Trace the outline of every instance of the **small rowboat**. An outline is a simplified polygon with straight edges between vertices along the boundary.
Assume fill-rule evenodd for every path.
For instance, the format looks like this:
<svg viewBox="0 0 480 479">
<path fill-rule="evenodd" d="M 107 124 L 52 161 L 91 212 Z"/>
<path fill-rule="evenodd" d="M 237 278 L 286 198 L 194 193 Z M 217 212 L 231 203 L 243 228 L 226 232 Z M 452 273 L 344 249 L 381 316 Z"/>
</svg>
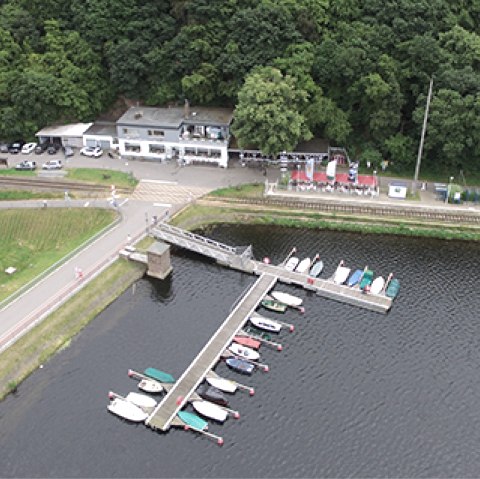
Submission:
<svg viewBox="0 0 480 479">
<path fill-rule="evenodd" d="M 259 315 L 253 315 L 248 319 L 253 325 L 261 329 L 268 331 L 277 333 L 281 330 L 282 326 L 278 323 L 274 321 Z"/>
<path fill-rule="evenodd" d="M 259 338 L 264 340 L 271 341 L 272 338 L 270 334 L 263 331 L 253 326 L 246 326 L 243 330 L 246 334 L 253 335 Z"/>
<path fill-rule="evenodd" d="M 218 422 L 222 423 L 226 420 L 228 416 L 228 412 L 221 408 L 215 404 L 207 401 L 200 400 L 194 401 L 192 403 L 193 408 L 201 415 L 214 420 Z"/>
<path fill-rule="evenodd" d="M 177 415 L 186 425 L 198 430 L 202 431 L 206 431 L 208 428 L 208 423 L 203 419 L 197 415 L 188 411 L 179 411 Z"/>
<path fill-rule="evenodd" d="M 289 271 L 294 271 L 300 261 L 298 257 L 293 256 L 289 258 L 289 259 L 285 265 L 284 268 Z"/>
<path fill-rule="evenodd" d="M 259 349 L 261 345 L 261 341 L 258 340 L 247 336 L 235 336 L 234 339 L 235 342 L 241 345 L 257 350 Z"/>
<path fill-rule="evenodd" d="M 278 291 L 273 291 L 271 294 L 273 298 L 288 306 L 293 307 L 298 307 L 302 304 L 303 300 L 301 298 L 291 295 L 290 294 Z"/>
<path fill-rule="evenodd" d="M 236 343 L 232 343 L 229 347 L 228 349 L 234 354 L 241 357 L 242 358 L 247 360 L 256 361 L 260 358 L 260 354 L 256 351 L 250 348 L 241 345 Z"/>
<path fill-rule="evenodd" d="M 274 299 L 269 297 L 265 297 L 261 302 L 262 306 L 268 309 L 276 312 L 283 313 L 286 311 L 287 307 L 288 306 Z"/>
<path fill-rule="evenodd" d="M 361 279 L 364 271 L 359 269 L 356 269 L 349 278 L 347 282 L 348 287 L 352 287 L 356 285 Z"/>
<path fill-rule="evenodd" d="M 313 277 L 317 277 L 321 274 L 322 270 L 323 272 L 324 264 L 322 260 L 318 260 L 311 268 L 309 274 L 309 276 Z"/>
<path fill-rule="evenodd" d="M 152 367 L 147 368 L 143 371 L 145 375 L 150 377 L 162 383 L 175 383 L 175 378 L 171 375 L 169 374 Z"/>
<path fill-rule="evenodd" d="M 203 384 L 197 389 L 196 393 L 203 399 L 222 406 L 228 406 L 228 401 L 222 391 L 214 387 L 207 384 Z"/>
<path fill-rule="evenodd" d="M 157 403 L 154 399 L 146 395 L 135 392 L 130 392 L 125 398 L 126 400 L 147 412 L 149 412 L 156 407 Z"/>
<path fill-rule="evenodd" d="M 162 384 L 155 380 L 148 378 L 144 378 L 138 383 L 138 387 L 139 389 L 152 394 L 156 394 L 160 393 L 164 391 Z"/>
<path fill-rule="evenodd" d="M 206 380 L 210 385 L 224 392 L 230 393 L 234 393 L 237 389 L 237 384 L 233 381 L 227 379 L 215 377 L 207 377 Z"/>
<path fill-rule="evenodd" d="M 345 283 L 350 273 L 350 268 L 349 268 L 342 266 L 338 266 L 333 279 L 334 283 L 339 284 L 339 285 Z"/>
<path fill-rule="evenodd" d="M 312 263 L 310 258 L 306 257 L 308 258 L 305 258 L 301 261 L 300 262 L 295 269 L 295 272 L 301 273 L 303 274 L 307 272 L 310 268 L 311 264 Z"/>
<path fill-rule="evenodd" d="M 385 286 L 385 280 L 383 277 L 379 276 L 380 277 L 375 278 L 370 287 L 370 293 L 375 294 L 380 294 L 384 288 Z"/>
<path fill-rule="evenodd" d="M 396 298 L 399 292 L 400 288 L 400 281 L 395 278 L 390 280 L 386 289 L 385 293 L 387 297 L 394 299 Z"/>
<path fill-rule="evenodd" d="M 115 397 L 110 403 L 107 407 L 108 411 L 118 416 L 130 421 L 135 422 L 143 422 L 148 418 L 148 414 L 140 408 L 134 404 L 128 401 L 124 398 L 119 397 Z"/>
<path fill-rule="evenodd" d="M 227 365 L 228 366 L 237 372 L 247 375 L 251 375 L 254 370 L 255 366 L 252 364 L 246 361 L 239 359 L 233 358 L 229 358 L 225 360 Z"/>
<path fill-rule="evenodd" d="M 367 269 L 364 273 L 362 278 L 360 282 L 360 289 L 363 290 L 372 283 L 373 279 L 374 273 L 373 271 Z"/>
</svg>

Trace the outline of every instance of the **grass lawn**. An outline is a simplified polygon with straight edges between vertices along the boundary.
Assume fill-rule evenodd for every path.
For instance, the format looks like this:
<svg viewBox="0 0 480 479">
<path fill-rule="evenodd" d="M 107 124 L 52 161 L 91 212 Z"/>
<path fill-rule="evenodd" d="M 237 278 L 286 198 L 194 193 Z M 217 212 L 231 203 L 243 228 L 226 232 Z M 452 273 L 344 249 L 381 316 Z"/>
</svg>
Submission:
<svg viewBox="0 0 480 479">
<path fill-rule="evenodd" d="M 113 170 L 88 168 L 73 168 L 67 170 L 66 179 L 109 186 L 112 184 L 119 188 L 133 188 L 137 185 L 138 180 L 134 178 L 132 174 Z"/>
<path fill-rule="evenodd" d="M 12 201 L 21 200 L 44 199 L 64 199 L 64 194 L 59 192 L 39 192 L 41 191 L 34 192 L 26 190 L 0 190 L 0 201 Z"/>
<path fill-rule="evenodd" d="M 0 169 L 0 176 L 14 176 L 29 177 L 33 177 L 37 176 L 37 171 L 25 170 L 17 170 L 14 168 L 9 168 L 7 169 Z"/>
<path fill-rule="evenodd" d="M 93 235 L 107 226 L 115 219 L 115 212 L 110 210 L 78 208 L 66 209 L 15 209 L 0 211 L 0 236 L 2 240 L 0 244 L 0 301 L 4 299 L 83 243 Z M 18 270 L 10 276 L 4 272 L 7 267 L 14 267 Z"/>
<path fill-rule="evenodd" d="M 262 198 L 265 187 L 263 183 L 256 183 L 254 184 L 248 184 L 230 187 L 218 189 L 210 193 L 211 196 L 233 198 L 247 198 L 251 197 L 258 198 Z"/>
</svg>

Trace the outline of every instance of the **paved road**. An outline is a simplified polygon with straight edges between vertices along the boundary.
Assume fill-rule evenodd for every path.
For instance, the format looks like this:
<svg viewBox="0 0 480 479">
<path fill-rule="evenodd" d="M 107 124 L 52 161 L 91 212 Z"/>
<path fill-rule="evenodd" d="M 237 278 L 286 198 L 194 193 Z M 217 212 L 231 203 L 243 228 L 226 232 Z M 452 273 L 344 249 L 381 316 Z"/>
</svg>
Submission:
<svg viewBox="0 0 480 479">
<path fill-rule="evenodd" d="M 4 349 L 20 332 L 44 318 L 48 313 L 81 287 L 87 281 L 115 260 L 118 256 L 118 252 L 126 245 L 129 236 L 134 239 L 143 237 L 154 215 L 160 218 L 168 211 L 172 213 L 194 198 L 202 195 L 216 188 L 252 182 L 264 182 L 265 178 L 262 170 L 242 167 L 235 163 L 232 168 L 225 169 L 209 166 L 180 167 L 174 163 L 163 163 L 143 161 L 133 161 L 127 162 L 105 156 L 98 159 L 82 157 L 78 155 L 65 161 L 67 167 L 90 167 L 119 170 L 131 173 L 141 181 L 131 198 L 120 204 L 121 222 L 54 271 L 21 296 L 0 310 L 0 352 Z M 446 205 L 434 199 L 433 191 L 421 192 L 421 202 L 411 202 L 413 208 L 422 205 L 450 208 L 459 208 L 452 205 Z M 43 202 L 34 201 L 30 202 L 1 202 L 0 208 L 23 207 L 40 207 Z M 91 207 L 96 206 L 107 206 L 107 199 L 91 201 L 87 206 L 85 201 L 74 201 L 67 203 L 70 205 Z M 352 201 L 352 196 L 324 193 L 323 196 L 340 201 Z M 359 198 L 354 201 L 379 202 L 393 202 L 384 194 L 374 199 Z M 271 182 L 278 179 L 279 169 L 269 169 L 266 175 Z M 48 207 L 65 207 L 67 202 L 61 201 L 48 201 Z M 76 279 L 75 268 L 81 269 L 84 277 L 83 281 Z M 35 158 L 39 164 L 47 160 L 47 155 Z"/>
</svg>

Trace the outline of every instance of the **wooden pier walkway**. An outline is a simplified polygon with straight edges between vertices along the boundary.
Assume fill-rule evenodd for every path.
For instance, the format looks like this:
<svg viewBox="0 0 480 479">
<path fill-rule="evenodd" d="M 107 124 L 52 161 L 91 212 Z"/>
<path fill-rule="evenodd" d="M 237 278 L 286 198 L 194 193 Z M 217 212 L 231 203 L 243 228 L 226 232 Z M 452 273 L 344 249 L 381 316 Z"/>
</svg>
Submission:
<svg viewBox="0 0 480 479">
<path fill-rule="evenodd" d="M 206 375 L 215 365 L 223 352 L 231 342 L 233 338 L 242 327 L 248 318 L 255 310 L 267 292 L 273 287 L 277 280 L 276 276 L 264 273 L 249 290 L 210 340 L 200 352 L 191 364 L 147 419 L 145 424 L 153 429 L 165 431 L 169 429 L 177 414 L 187 402 L 189 397 L 195 390 Z"/>
<path fill-rule="evenodd" d="M 216 260 L 219 264 L 248 273 L 260 275 L 267 274 L 276 277 L 278 281 L 288 284 L 292 284 L 314 292 L 320 296 L 380 313 L 387 313 L 392 305 L 392 299 L 384 295 L 366 294 L 357 289 L 342 285 L 338 285 L 327 279 L 312 278 L 305 274 L 288 271 L 282 267 L 253 260 L 251 246 L 240 253 L 234 248 L 191 233 L 164 223 L 160 223 L 152 230 L 152 234 L 157 238 L 193 251 L 203 254 Z"/>
</svg>

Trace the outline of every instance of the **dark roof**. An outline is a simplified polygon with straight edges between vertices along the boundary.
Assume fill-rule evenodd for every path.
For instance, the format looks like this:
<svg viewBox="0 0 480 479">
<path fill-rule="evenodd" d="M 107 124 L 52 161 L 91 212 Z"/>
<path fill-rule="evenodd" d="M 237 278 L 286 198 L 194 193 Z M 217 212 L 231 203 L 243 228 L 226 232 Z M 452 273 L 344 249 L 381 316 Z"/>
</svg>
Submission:
<svg viewBox="0 0 480 479">
<path fill-rule="evenodd" d="M 95 122 L 92 126 L 85 131 L 84 135 L 95 135 L 112 136 L 116 136 L 117 132 L 115 123 L 109 122 Z"/>
<path fill-rule="evenodd" d="M 185 118 L 185 107 L 164 108 L 142 107 L 130 107 L 116 122 L 120 124 L 178 128 L 184 123 L 197 124 L 227 126 L 232 122 L 233 110 L 224 108 L 190 107 L 188 117 Z"/>
</svg>

